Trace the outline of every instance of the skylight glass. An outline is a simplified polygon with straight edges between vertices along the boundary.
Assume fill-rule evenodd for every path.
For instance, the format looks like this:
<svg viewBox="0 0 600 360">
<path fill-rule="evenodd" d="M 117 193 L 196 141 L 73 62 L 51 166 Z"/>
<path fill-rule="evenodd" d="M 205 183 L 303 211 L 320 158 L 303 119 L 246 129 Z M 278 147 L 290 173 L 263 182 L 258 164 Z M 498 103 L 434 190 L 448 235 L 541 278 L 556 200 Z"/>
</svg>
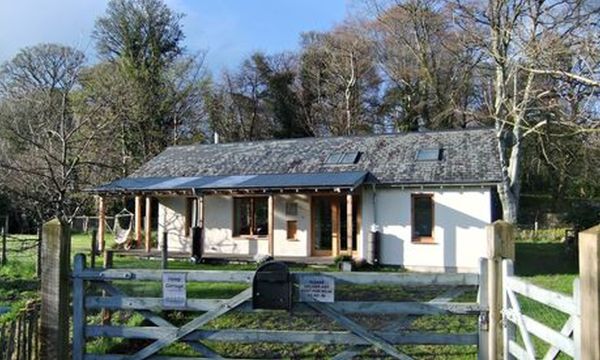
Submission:
<svg viewBox="0 0 600 360">
<path fill-rule="evenodd" d="M 325 165 L 344 165 L 353 164 L 357 162 L 359 158 L 360 152 L 341 152 L 339 153 L 333 153 L 329 155 L 325 161 Z"/>
<path fill-rule="evenodd" d="M 442 149 L 438 148 L 433 148 L 435 149 L 420 149 L 417 151 L 416 158 L 417 161 L 437 161 L 442 159 Z"/>
</svg>

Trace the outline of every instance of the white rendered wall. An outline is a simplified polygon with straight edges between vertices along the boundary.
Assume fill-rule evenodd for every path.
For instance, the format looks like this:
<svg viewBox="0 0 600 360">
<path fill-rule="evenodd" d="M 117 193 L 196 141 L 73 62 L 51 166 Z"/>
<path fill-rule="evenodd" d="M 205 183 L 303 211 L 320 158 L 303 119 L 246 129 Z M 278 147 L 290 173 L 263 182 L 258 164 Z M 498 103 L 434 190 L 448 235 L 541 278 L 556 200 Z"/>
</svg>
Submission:
<svg viewBox="0 0 600 360">
<path fill-rule="evenodd" d="M 185 222 L 185 215 L 186 197 L 163 197 L 158 199 L 159 203 L 158 212 L 158 229 L 159 249 L 161 249 L 164 231 L 168 233 L 168 250 L 178 252 L 191 252 L 191 237 L 186 237 L 184 232 Z"/>
<path fill-rule="evenodd" d="M 487 243 L 485 227 L 491 221 L 491 201 L 490 190 L 486 188 L 458 189 L 405 190 L 397 189 L 379 189 L 376 196 L 377 220 L 382 235 L 380 247 L 380 256 L 382 264 L 401 265 L 414 270 L 443 271 L 478 271 L 478 259 L 486 254 Z M 411 218 L 411 195 L 419 193 L 433 194 L 434 208 L 434 244 L 412 243 Z M 363 204 L 363 231 L 368 231 L 373 223 L 372 197 L 370 190 L 365 192 Z M 366 243 L 363 247 L 363 252 L 366 252 Z"/>
<path fill-rule="evenodd" d="M 285 194 L 287 195 L 276 195 L 274 198 L 274 256 L 297 256 L 304 257 L 310 255 L 309 248 L 310 226 L 310 198 L 305 195 Z M 287 239 L 287 221 L 294 220 L 297 222 L 297 231 L 295 239 Z M 288 202 L 297 204 L 297 215 L 290 215 L 286 214 L 286 205 Z"/>
</svg>

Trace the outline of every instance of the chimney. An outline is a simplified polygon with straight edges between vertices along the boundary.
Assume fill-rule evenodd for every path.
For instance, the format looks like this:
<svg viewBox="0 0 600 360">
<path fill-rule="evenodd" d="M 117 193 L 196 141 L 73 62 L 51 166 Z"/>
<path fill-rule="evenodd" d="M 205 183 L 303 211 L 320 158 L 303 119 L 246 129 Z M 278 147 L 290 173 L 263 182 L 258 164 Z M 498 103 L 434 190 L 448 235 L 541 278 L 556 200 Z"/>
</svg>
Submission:
<svg viewBox="0 0 600 360">
<path fill-rule="evenodd" d="M 219 142 L 219 134 L 216 132 L 214 132 L 214 144 L 218 144 Z"/>
</svg>

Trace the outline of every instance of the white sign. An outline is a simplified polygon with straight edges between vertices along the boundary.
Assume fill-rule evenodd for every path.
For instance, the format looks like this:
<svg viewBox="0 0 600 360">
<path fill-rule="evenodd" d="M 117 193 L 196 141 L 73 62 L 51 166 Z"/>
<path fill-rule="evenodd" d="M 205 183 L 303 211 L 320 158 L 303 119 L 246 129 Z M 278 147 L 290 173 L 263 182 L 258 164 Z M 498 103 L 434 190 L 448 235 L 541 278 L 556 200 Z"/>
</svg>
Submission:
<svg viewBox="0 0 600 360">
<path fill-rule="evenodd" d="M 325 302 L 330 303 L 334 302 L 335 286 L 335 280 L 331 277 L 316 275 L 309 275 L 300 277 L 299 291 L 300 297 L 300 301 L 307 302 Z"/>
<path fill-rule="evenodd" d="M 163 307 L 169 309 L 178 309 L 185 308 L 187 303 L 186 286 L 186 273 L 174 273 L 168 272 L 163 274 L 162 278 L 163 288 Z"/>
</svg>

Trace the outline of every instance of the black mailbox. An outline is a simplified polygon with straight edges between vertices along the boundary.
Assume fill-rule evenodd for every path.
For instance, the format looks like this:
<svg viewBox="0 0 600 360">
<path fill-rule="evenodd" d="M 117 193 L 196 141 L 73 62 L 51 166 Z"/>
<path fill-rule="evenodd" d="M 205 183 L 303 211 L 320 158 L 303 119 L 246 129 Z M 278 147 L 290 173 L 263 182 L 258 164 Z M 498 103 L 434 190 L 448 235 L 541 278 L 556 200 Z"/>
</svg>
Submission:
<svg viewBox="0 0 600 360">
<path fill-rule="evenodd" d="M 292 304 L 292 285 L 290 273 L 287 265 L 281 262 L 276 262 L 272 261 L 264 264 L 259 267 L 256 272 L 253 279 L 253 296 L 252 301 L 254 309 L 287 310 L 291 310 Z"/>
</svg>

